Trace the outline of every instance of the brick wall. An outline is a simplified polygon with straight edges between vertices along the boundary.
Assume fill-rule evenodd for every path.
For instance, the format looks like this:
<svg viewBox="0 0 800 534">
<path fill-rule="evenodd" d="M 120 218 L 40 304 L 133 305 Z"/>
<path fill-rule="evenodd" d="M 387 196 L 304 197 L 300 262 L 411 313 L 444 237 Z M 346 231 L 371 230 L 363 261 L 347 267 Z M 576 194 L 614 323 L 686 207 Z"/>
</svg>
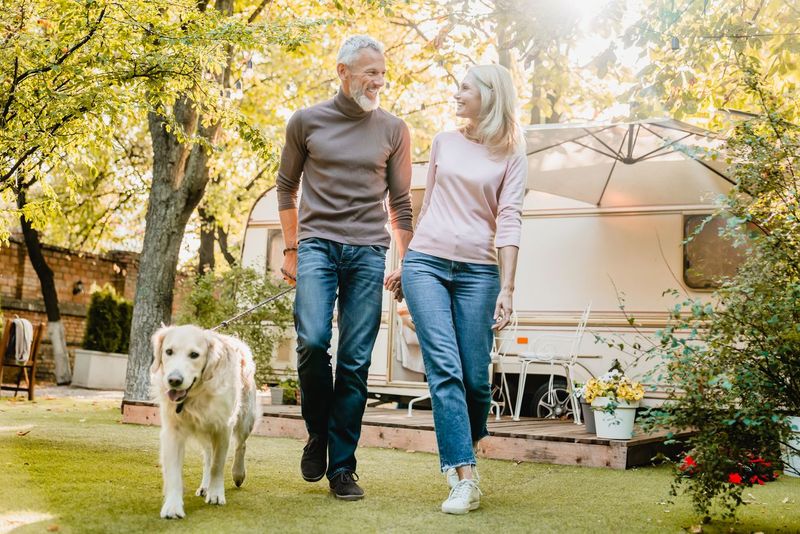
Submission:
<svg viewBox="0 0 800 534">
<path fill-rule="evenodd" d="M 93 284 L 100 286 L 109 283 L 124 297 L 133 301 L 138 270 L 138 253 L 117 251 L 102 255 L 75 252 L 62 248 L 43 245 L 43 254 L 54 275 L 55 283 L 70 356 L 72 361 L 74 348 L 79 347 L 83 337 L 86 313 Z M 39 280 L 28 258 L 27 251 L 21 236 L 14 236 L 8 245 L 0 245 L 0 306 L 5 321 L 17 315 L 35 322 L 47 322 Z M 39 354 L 37 378 L 52 382 L 54 367 L 51 344 L 46 333 Z M 82 292 L 74 291 L 82 285 Z"/>
</svg>

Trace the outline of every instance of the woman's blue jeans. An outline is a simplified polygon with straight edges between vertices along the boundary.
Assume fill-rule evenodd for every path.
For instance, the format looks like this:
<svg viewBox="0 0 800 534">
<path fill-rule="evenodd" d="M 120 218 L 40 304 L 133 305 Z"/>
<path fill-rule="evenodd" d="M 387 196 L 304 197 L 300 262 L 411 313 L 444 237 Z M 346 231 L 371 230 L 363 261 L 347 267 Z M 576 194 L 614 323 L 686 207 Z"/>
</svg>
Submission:
<svg viewBox="0 0 800 534">
<path fill-rule="evenodd" d="M 355 451 L 361 434 L 361 424 L 367 397 L 367 381 L 373 346 L 380 327 L 386 248 L 379 246 L 354 246 L 317 238 L 303 239 L 298 246 L 297 280 L 294 313 L 297 336 L 298 371 L 301 394 L 301 409 L 309 435 L 318 437 L 327 442 L 329 458 L 327 475 L 330 480 L 341 471 L 356 471 Z M 334 380 L 329 351 L 331 341 L 334 304 L 337 300 L 339 337 Z"/>
<path fill-rule="evenodd" d="M 488 434 L 486 424 L 491 402 L 491 390 L 488 371 L 493 335 L 491 328 L 496 301 L 500 288 L 498 266 L 452 261 L 409 250 L 403 262 L 402 286 L 417 332 L 425 365 L 432 402 L 435 429 L 442 470 L 467 465 L 476 465 L 472 444 Z"/>
</svg>

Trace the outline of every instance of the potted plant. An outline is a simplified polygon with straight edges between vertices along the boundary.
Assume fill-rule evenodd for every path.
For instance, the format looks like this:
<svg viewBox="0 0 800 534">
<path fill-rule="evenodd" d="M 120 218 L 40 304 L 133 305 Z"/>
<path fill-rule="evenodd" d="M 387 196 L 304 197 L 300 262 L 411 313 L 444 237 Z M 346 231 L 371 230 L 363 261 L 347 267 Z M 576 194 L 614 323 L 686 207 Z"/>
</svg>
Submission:
<svg viewBox="0 0 800 534">
<path fill-rule="evenodd" d="M 294 378 L 288 378 L 281 381 L 280 385 L 283 389 L 283 404 L 300 405 L 300 389 L 298 380 Z"/>
<path fill-rule="evenodd" d="M 581 407 L 581 416 L 585 429 L 589 433 L 596 433 L 595 423 L 592 409 L 590 403 L 586 401 L 586 384 L 580 383 L 575 383 L 574 389 L 574 393 Z"/>
<path fill-rule="evenodd" d="M 599 378 L 593 378 L 588 381 L 585 387 L 585 396 L 586 402 L 591 403 L 593 411 L 597 437 L 615 439 L 632 439 L 636 409 L 644 395 L 644 388 L 640 383 L 632 381 L 617 369 L 613 369 Z"/>
<path fill-rule="evenodd" d="M 269 386 L 271 401 L 271 405 L 280 405 L 284 404 L 284 390 L 281 384 L 279 382 L 278 384 Z"/>
<path fill-rule="evenodd" d="M 93 292 L 87 314 L 86 324 L 82 348 L 75 349 L 75 360 L 72 381 L 73 385 L 87 388 L 100 389 L 124 390 L 128 358 L 127 356 L 132 313 L 132 303 L 117 295 L 113 287 L 107 285 Z"/>
</svg>

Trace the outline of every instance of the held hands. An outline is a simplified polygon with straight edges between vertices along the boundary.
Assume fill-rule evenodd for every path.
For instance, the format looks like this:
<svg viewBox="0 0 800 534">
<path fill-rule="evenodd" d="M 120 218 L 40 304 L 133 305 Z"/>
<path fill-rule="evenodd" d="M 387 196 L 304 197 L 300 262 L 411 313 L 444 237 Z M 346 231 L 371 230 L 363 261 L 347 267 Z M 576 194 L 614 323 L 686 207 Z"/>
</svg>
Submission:
<svg viewBox="0 0 800 534">
<path fill-rule="evenodd" d="M 296 285 L 297 259 L 297 248 L 287 248 L 284 252 L 284 257 L 283 264 L 280 271 L 283 276 L 283 280 L 287 282 L 290 286 L 295 287 Z"/>
<path fill-rule="evenodd" d="M 513 311 L 513 304 L 512 300 L 513 290 L 502 289 L 497 298 L 494 314 L 495 323 L 492 327 L 492 329 L 499 332 L 509 324 Z"/>
<path fill-rule="evenodd" d="M 396 301 L 401 303 L 404 297 L 401 284 L 401 276 L 402 268 L 398 268 L 385 277 L 384 284 L 385 289 L 392 292 Z"/>
</svg>

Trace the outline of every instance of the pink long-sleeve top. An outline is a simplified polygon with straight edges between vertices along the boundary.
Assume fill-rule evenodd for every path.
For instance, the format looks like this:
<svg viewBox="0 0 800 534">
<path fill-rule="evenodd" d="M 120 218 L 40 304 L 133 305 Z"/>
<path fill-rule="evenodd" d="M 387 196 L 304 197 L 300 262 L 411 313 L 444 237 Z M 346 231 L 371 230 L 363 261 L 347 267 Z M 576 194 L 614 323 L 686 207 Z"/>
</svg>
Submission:
<svg viewBox="0 0 800 534">
<path fill-rule="evenodd" d="M 502 159 L 493 158 L 486 146 L 469 140 L 460 131 L 446 131 L 438 134 L 433 140 L 427 178 L 426 190 L 416 230 L 409 248 L 430 255 L 455 261 L 485 264 L 497 264 L 496 248 L 520 245 L 522 205 L 527 181 L 527 158 L 523 151 Z"/>
</svg>

